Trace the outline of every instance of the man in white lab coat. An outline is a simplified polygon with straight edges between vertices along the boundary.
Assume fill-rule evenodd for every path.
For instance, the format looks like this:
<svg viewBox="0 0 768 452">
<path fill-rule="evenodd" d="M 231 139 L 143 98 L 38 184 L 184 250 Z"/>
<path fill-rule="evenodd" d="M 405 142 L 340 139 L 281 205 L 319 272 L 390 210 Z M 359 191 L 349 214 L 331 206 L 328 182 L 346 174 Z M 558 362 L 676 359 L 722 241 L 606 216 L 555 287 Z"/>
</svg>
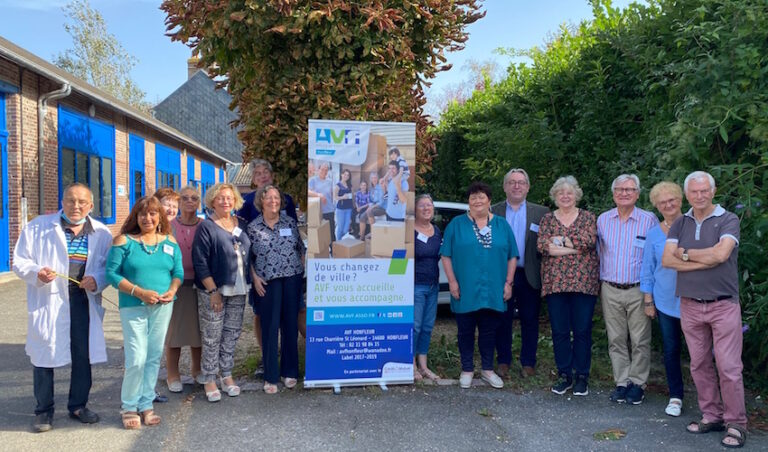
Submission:
<svg viewBox="0 0 768 452">
<path fill-rule="evenodd" d="M 91 386 L 91 363 L 105 362 L 107 358 L 102 322 L 104 311 L 101 305 L 101 292 L 107 285 L 105 277 L 105 261 L 112 242 L 112 235 L 105 225 L 88 216 L 93 206 L 93 196 L 88 186 L 77 183 L 66 188 L 62 201 L 63 209 L 56 213 L 38 216 L 24 228 L 14 249 L 13 270 L 27 285 L 28 323 L 26 350 L 33 366 L 34 391 L 37 403 L 33 428 L 37 433 L 51 430 L 54 410 L 53 368 L 72 364 L 68 409 L 71 417 L 85 423 L 97 423 L 99 416 L 86 407 Z"/>
</svg>

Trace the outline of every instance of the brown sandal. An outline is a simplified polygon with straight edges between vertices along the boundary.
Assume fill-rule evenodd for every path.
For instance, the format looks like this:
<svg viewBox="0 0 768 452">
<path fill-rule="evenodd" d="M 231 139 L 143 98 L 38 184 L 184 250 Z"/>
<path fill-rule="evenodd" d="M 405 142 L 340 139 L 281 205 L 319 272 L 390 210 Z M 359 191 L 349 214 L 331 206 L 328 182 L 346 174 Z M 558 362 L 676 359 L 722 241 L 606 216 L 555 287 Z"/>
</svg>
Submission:
<svg viewBox="0 0 768 452">
<path fill-rule="evenodd" d="M 144 425 L 149 426 L 155 426 L 161 423 L 161 417 L 155 414 L 153 410 L 149 409 L 142 412 L 140 414 L 143 421 Z"/>
<path fill-rule="evenodd" d="M 127 412 L 122 412 L 121 416 L 123 427 L 128 430 L 135 430 L 141 428 L 141 419 L 138 413 L 134 411 Z"/>
</svg>

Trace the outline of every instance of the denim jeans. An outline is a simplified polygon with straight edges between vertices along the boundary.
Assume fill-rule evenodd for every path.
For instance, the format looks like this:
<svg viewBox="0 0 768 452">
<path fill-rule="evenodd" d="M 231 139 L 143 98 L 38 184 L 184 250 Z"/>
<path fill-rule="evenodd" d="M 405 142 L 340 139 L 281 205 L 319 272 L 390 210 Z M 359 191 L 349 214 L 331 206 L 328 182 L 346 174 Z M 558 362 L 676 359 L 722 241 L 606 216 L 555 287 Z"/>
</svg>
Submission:
<svg viewBox="0 0 768 452">
<path fill-rule="evenodd" d="M 549 312 L 555 361 L 559 374 L 570 377 L 573 373 L 583 376 L 589 376 L 591 364 L 592 328 L 592 319 L 597 296 L 574 292 L 550 294 L 546 296 Z"/>
<path fill-rule="evenodd" d="M 437 312 L 438 296 L 438 284 L 426 285 L 416 284 L 414 288 L 414 355 L 427 355 L 429 348 L 431 337 L 431 333 L 433 329 Z"/>
<path fill-rule="evenodd" d="M 340 240 L 349 232 L 351 223 L 352 215 L 352 209 L 341 209 L 337 208 L 335 212 L 336 227 L 335 234 L 336 240 Z"/>
<path fill-rule="evenodd" d="M 159 369 L 165 341 L 165 337 L 172 313 L 172 303 L 164 304 L 146 305 L 120 308 L 120 317 L 123 333 L 125 361 L 125 369 L 121 392 L 122 410 L 127 411 L 143 411 L 152 409 Z"/>
<path fill-rule="evenodd" d="M 89 351 L 89 302 L 86 294 L 81 288 L 69 289 L 70 309 L 70 337 L 71 373 L 68 406 L 69 412 L 74 412 L 86 406 L 92 384 L 92 378 Z M 54 368 L 33 367 L 33 381 L 34 393 L 37 403 L 35 414 L 49 413 L 53 416 L 54 408 Z"/>
<path fill-rule="evenodd" d="M 518 310 L 521 333 L 521 344 L 520 361 L 522 366 L 535 367 L 538 341 L 540 305 L 540 292 L 531 287 L 526 278 L 524 268 L 518 267 L 515 273 L 512 299 L 508 301 L 508 309 L 502 316 L 501 322 L 496 337 L 497 360 L 499 364 L 510 365 L 512 360 L 512 333 L 514 309 Z"/>
<path fill-rule="evenodd" d="M 664 363 L 670 398 L 676 398 L 683 399 L 684 391 L 681 364 L 681 342 L 682 332 L 680 319 L 672 316 L 666 315 L 657 309 L 657 314 L 663 342 Z"/>
<path fill-rule="evenodd" d="M 462 367 L 462 371 L 466 372 L 470 372 L 474 370 L 474 353 L 475 331 L 477 328 L 478 334 L 478 347 L 481 358 L 481 366 L 483 370 L 493 370 L 493 355 L 496 338 L 497 330 L 502 317 L 503 313 L 488 309 L 481 309 L 481 310 L 465 313 L 455 313 L 457 328 L 458 332 L 457 337 Z"/>
<path fill-rule="evenodd" d="M 257 297 L 261 314 L 260 319 L 262 330 L 262 359 L 264 367 L 264 378 L 267 383 L 277 384 L 280 377 L 298 378 L 299 366 L 298 346 L 297 342 L 298 334 L 298 324 L 297 320 L 300 302 L 303 296 L 302 291 L 303 287 L 302 274 L 278 278 L 269 281 L 266 287 L 266 293 L 264 297 Z M 278 367 L 278 332 L 280 332 L 280 347 L 281 359 Z"/>
</svg>

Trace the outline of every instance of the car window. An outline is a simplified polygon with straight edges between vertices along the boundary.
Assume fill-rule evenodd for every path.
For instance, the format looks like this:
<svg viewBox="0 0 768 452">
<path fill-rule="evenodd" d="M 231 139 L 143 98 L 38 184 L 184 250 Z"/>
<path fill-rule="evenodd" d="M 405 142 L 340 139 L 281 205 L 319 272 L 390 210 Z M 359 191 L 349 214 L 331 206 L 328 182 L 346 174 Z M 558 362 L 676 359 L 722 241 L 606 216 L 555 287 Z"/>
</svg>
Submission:
<svg viewBox="0 0 768 452">
<path fill-rule="evenodd" d="M 457 209 L 436 207 L 433 222 L 441 231 L 445 231 L 448 224 L 453 218 L 466 212 L 465 210 L 461 210 Z"/>
</svg>

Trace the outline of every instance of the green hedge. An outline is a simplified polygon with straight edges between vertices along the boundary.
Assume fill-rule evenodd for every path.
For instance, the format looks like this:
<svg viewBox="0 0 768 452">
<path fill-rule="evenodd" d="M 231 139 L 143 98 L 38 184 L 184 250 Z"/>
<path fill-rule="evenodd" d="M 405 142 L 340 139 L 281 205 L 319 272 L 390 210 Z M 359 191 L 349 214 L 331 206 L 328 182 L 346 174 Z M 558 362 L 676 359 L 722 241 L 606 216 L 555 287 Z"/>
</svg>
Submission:
<svg viewBox="0 0 768 452">
<path fill-rule="evenodd" d="M 582 206 L 598 213 L 612 207 L 610 181 L 621 172 L 638 173 L 645 188 L 665 179 L 681 183 L 687 173 L 701 168 L 714 174 L 718 185 L 716 201 L 741 217 L 740 269 L 743 316 L 750 329 L 745 335 L 743 358 L 749 385 L 764 393 L 768 388 L 768 342 L 760 336 L 768 330 L 768 260 L 762 246 L 763 235 L 768 233 L 768 214 L 765 208 L 768 158 L 768 10 L 764 0 L 649 0 L 645 6 L 635 4 L 622 11 L 612 8 L 609 1 L 593 1 L 594 19 L 572 32 L 564 31 L 545 48 L 527 51 L 534 63 L 510 66 L 505 80 L 476 93 L 465 104 L 450 106 L 433 132 L 438 136 L 438 154 L 433 171 L 425 176 L 427 188 L 437 199 L 462 200 L 461 190 L 472 180 L 483 180 L 495 187 L 494 201 L 503 199 L 502 177 L 510 167 L 525 167 L 533 178 L 529 199 L 549 205 L 548 190 L 557 177 L 571 173 L 578 179 L 585 193 Z M 652 209 L 646 195 L 641 197 L 641 206 Z"/>
</svg>

